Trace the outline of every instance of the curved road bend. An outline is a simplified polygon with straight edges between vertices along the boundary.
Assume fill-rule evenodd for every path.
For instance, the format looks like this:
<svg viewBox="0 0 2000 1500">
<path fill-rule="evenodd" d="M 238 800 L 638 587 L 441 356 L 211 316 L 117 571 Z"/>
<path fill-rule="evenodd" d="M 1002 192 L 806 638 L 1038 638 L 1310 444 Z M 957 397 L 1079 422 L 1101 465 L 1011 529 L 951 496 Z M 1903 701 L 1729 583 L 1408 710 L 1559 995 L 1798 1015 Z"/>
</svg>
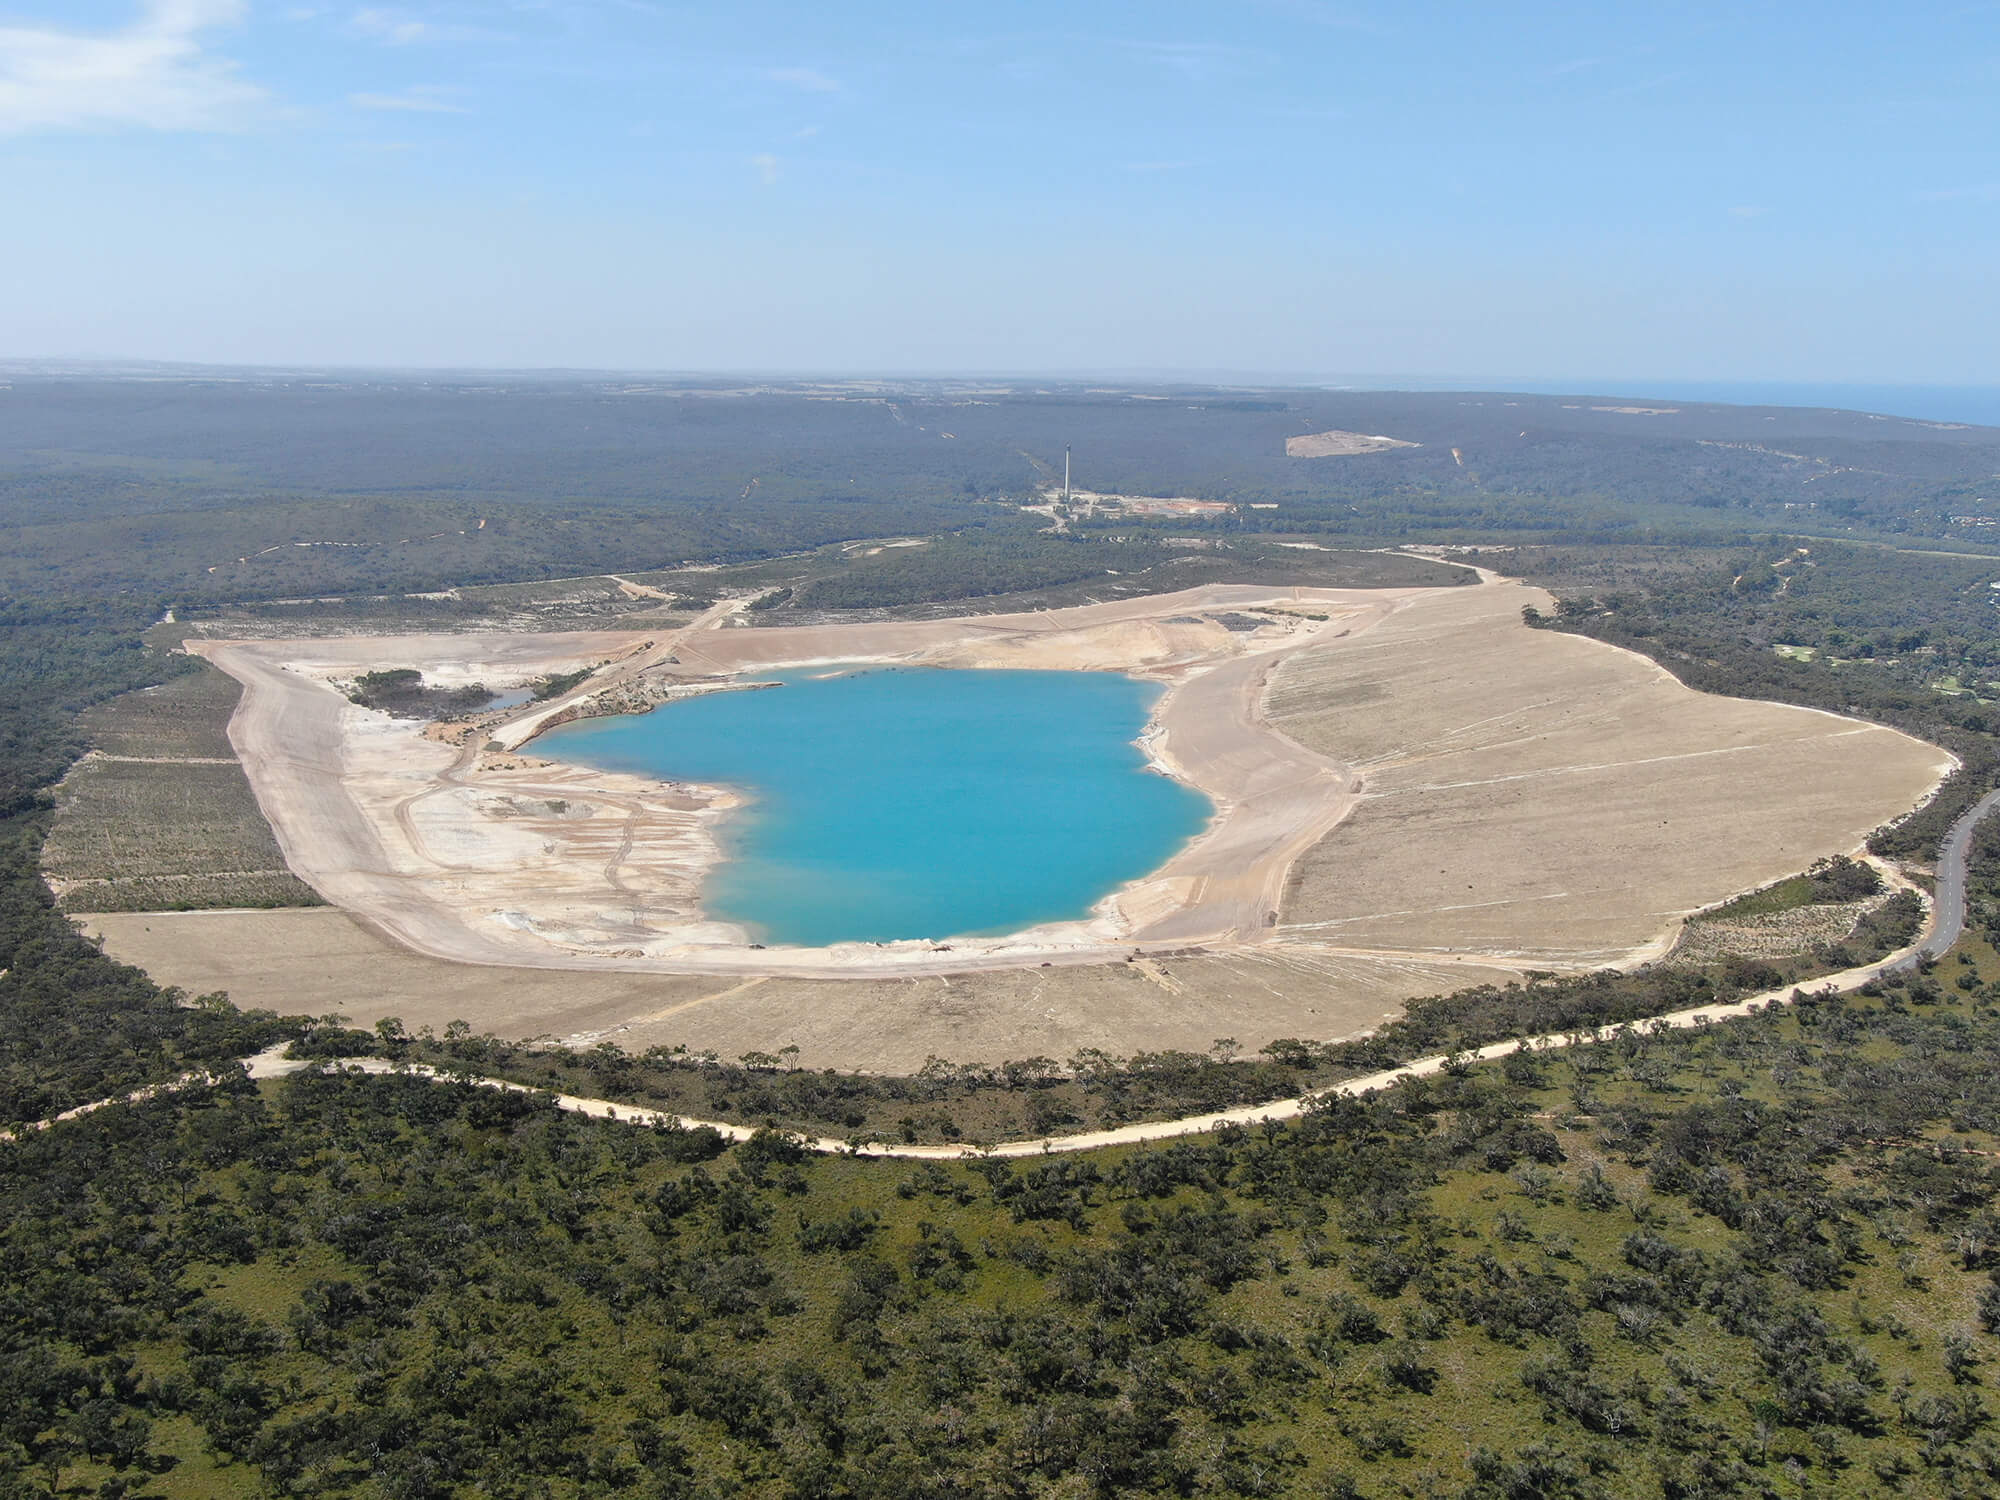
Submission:
<svg viewBox="0 0 2000 1500">
<path fill-rule="evenodd" d="M 1929 931 L 1910 956 L 1883 967 L 1883 971 L 1911 967 L 1925 959 L 1939 959 L 1957 943 L 1963 931 L 1971 838 L 1978 824 L 2000 801 L 2000 790 L 1988 792 L 1952 825 L 1941 845 Z"/>
<path fill-rule="evenodd" d="M 1389 1087 L 1404 1078 L 1436 1075 L 1452 1063 L 1498 1059 L 1524 1046 L 1543 1051 L 1600 1039 L 1619 1027 L 1585 1033 L 1552 1035 L 1498 1042 L 1466 1053 L 1428 1057 L 1395 1068 L 1341 1082 L 1315 1094 L 1180 1119 L 1131 1125 L 1071 1136 L 1002 1143 L 984 1150 L 959 1146 L 856 1145 L 825 1137 L 805 1142 L 815 1152 L 891 1158 L 949 1160 L 980 1156 L 1021 1157 L 1143 1143 L 1205 1133 L 1224 1125 L 1247 1125 L 1297 1118 L 1317 1099 L 1335 1094 L 1353 1096 Z M 2000 789 L 1986 794 L 1953 824 L 1942 843 L 1927 932 L 1915 944 L 1886 960 L 1820 978 L 1816 993 L 1853 991 L 1873 978 L 1943 956 L 1963 932 L 1970 842 L 1975 828 L 2000 802 Z M 641 1126 L 672 1122 L 691 1129 L 709 1125 L 728 1140 L 740 1142 L 755 1132 L 733 1123 L 696 1120 L 597 1099 L 557 1095 L 558 1109 Z M 1773 1004 L 1788 1004 L 1798 987 L 1765 992 L 1727 1005 L 1706 1006 L 1633 1023 L 1647 1028 L 1688 1029 L 1744 1015 Z M 204 1071 L 79 1107 L 54 1118 L 0 1132 L 0 1143 L 118 1103 L 139 1102 L 182 1088 L 214 1085 L 218 1078 Z M 404 1073 L 446 1081 L 466 1081 L 505 1091 L 540 1092 L 528 1086 L 373 1058 L 344 1059 L 341 1066 L 371 1074 Z M 240 1061 L 252 1078 L 276 1078 L 317 1066 L 315 1062 L 284 1058 L 284 1044 Z"/>
</svg>

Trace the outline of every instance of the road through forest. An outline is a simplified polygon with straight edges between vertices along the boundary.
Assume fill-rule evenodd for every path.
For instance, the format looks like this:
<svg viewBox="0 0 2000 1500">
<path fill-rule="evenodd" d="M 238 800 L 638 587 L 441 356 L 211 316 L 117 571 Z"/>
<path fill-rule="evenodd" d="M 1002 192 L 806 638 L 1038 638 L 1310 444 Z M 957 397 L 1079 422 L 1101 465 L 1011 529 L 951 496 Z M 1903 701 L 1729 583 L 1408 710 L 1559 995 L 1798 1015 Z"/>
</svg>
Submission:
<svg viewBox="0 0 2000 1500">
<path fill-rule="evenodd" d="M 1602 1039 L 1622 1028 L 1511 1039 L 1462 1053 L 1437 1055 L 1345 1081 L 1304 1096 L 1198 1115 L 1069 1135 L 978 1146 L 929 1146 L 819 1138 L 802 1142 L 817 1153 L 907 1159 L 952 1160 L 983 1156 L 1024 1157 L 1144 1143 L 1210 1132 L 1218 1128 L 1294 1119 L 1307 1112 L 1315 1100 L 1335 1096 L 1355 1096 L 1390 1087 L 1403 1078 L 1431 1076 L 1467 1062 L 1497 1059 L 1524 1047 L 1549 1051 Z M 1926 929 L 1917 942 L 1882 961 L 1821 977 L 1810 993 L 1847 992 L 1883 975 L 1943 956 L 1962 936 L 1971 838 L 1978 825 L 2000 802 L 2000 789 L 1987 793 L 1953 824 L 1942 843 Z M 741 1142 L 755 1133 L 750 1126 L 689 1118 L 601 1099 L 556 1094 L 554 1104 L 564 1111 L 641 1126 L 676 1124 L 685 1128 L 711 1127 L 728 1140 Z M 179 1078 L 92 1103 L 0 1133 L 2 1143 L 117 1104 L 142 1102 L 188 1088 L 215 1086 L 228 1070 L 191 1072 Z M 1786 987 L 1727 1004 L 1701 1007 L 1630 1023 L 1644 1029 L 1688 1029 L 1747 1015 L 1768 1006 L 1788 1004 L 1802 987 Z M 398 1074 L 527 1093 L 546 1092 L 506 1081 L 371 1057 L 343 1059 L 328 1066 L 375 1075 Z M 278 1078 L 326 1063 L 283 1057 L 287 1043 L 238 1061 L 252 1079 Z"/>
</svg>

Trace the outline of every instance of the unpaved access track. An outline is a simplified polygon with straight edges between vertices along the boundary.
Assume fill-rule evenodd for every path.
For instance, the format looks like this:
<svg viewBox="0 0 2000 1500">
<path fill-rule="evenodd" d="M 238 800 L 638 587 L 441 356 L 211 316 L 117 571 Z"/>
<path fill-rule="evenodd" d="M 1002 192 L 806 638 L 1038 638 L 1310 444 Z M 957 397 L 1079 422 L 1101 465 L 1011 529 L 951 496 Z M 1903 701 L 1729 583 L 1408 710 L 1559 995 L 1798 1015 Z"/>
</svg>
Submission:
<svg viewBox="0 0 2000 1500">
<path fill-rule="evenodd" d="M 1227 1110 L 1061 1136 L 974 1146 L 899 1145 L 870 1140 L 806 1139 L 804 1144 L 817 1153 L 948 1161 L 988 1156 L 1014 1158 L 1142 1144 L 1244 1126 L 1296 1119 L 1326 1097 L 1360 1096 L 1470 1062 L 1495 1060 L 1519 1050 L 1550 1051 L 1601 1040 L 1620 1028 L 1602 1028 L 1493 1043 L 1464 1053 L 1435 1055 L 1342 1082 L 1312 1094 Z M 1711 1025 L 1793 1002 L 1801 994 L 1847 993 L 1889 973 L 1944 956 L 1962 933 L 1969 847 L 1975 827 L 2000 804 L 2000 790 L 1988 794 L 1956 821 L 1941 848 L 1936 895 L 1929 900 L 1925 931 L 1917 942 L 1883 960 L 1814 980 L 1810 992 L 1802 987 L 1768 991 L 1737 1002 L 1670 1013 L 1636 1024 L 1644 1030 L 1683 1030 Z M 555 1095 L 552 1102 L 561 1110 L 642 1127 L 712 1128 L 729 1140 L 740 1143 L 755 1134 L 752 1128 L 728 1122 L 704 1121 L 588 1097 Z M 69 1110 L 56 1117 L 0 1133 L 0 1143 L 117 1105 L 143 1103 L 184 1089 L 215 1086 L 223 1072 L 205 1070 Z M 333 1066 L 366 1074 L 410 1076 L 522 1092 L 539 1092 L 524 1085 L 376 1058 L 358 1058 Z M 321 1064 L 284 1057 L 285 1044 L 239 1061 L 253 1079 L 281 1078 Z"/>
</svg>

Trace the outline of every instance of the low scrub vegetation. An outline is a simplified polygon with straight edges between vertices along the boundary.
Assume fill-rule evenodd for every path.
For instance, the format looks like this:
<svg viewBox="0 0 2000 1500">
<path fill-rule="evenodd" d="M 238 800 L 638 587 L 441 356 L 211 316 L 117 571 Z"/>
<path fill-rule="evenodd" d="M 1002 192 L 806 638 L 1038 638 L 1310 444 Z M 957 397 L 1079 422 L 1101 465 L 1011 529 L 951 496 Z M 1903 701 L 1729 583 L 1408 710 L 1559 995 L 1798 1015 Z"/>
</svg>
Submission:
<svg viewBox="0 0 2000 1500">
<path fill-rule="evenodd" d="M 217 669 L 205 664 L 159 685 L 124 694 L 83 713 L 80 722 L 94 749 L 108 756 L 150 758 L 235 758 L 226 726 L 241 694 L 240 685 Z"/>
<path fill-rule="evenodd" d="M 234 762 L 92 759 L 77 767 L 62 789 L 61 810 L 44 847 L 44 866 L 61 887 L 63 908 L 74 911 L 177 910 L 212 907 L 313 905 L 321 898 L 290 873 L 241 767 Z"/>
<path fill-rule="evenodd" d="M 1297 1124 L 1086 1156 L 922 1164 L 812 1157 L 775 1131 L 730 1149 L 711 1132 L 647 1129 L 556 1114 L 546 1099 L 416 1079 L 308 1074 L 261 1090 L 243 1082 L 92 1116 L 0 1151 L 1 1433 L 17 1483 L 71 1490 L 143 1485 L 160 1492 L 681 1494 L 1397 1496 L 1988 1495 L 2000 1470 L 1987 1373 L 2000 1353 L 2000 1206 L 1985 1154 L 2000 1147 L 1995 962 L 1985 947 L 1868 995 L 1673 1034 L 1633 1028 L 1600 1045 L 1514 1057 L 1322 1108 Z"/>
<path fill-rule="evenodd" d="M 1884 888 L 1879 873 L 1871 866 L 1841 854 L 1816 863 L 1810 871 L 1743 895 L 1704 914 L 1717 919 L 1730 919 L 1789 911 L 1811 905 L 1834 905 L 1864 900 L 1881 893 Z"/>
<path fill-rule="evenodd" d="M 440 718 L 475 711 L 493 700 L 495 694 L 481 684 L 472 684 L 456 688 L 426 683 L 418 669 L 388 667 L 359 676 L 348 695 L 352 702 L 402 718 Z"/>
</svg>

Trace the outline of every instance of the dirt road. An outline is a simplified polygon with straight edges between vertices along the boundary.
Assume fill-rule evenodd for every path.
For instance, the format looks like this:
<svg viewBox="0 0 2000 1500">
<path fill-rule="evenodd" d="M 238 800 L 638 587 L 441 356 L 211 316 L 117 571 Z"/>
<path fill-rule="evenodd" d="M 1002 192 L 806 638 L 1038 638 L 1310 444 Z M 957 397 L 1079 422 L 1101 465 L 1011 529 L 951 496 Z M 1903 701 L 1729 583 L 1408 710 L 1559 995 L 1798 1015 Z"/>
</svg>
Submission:
<svg viewBox="0 0 2000 1500">
<path fill-rule="evenodd" d="M 1430 1076 L 1466 1062 L 1495 1060 L 1520 1049 L 1555 1050 L 1605 1038 L 1620 1028 L 1604 1028 L 1584 1033 L 1553 1034 L 1496 1043 L 1461 1054 L 1440 1054 L 1343 1082 L 1315 1094 L 1205 1114 L 1060 1137 L 1002 1143 L 987 1147 L 903 1145 L 816 1137 L 806 1143 L 820 1153 L 947 1161 L 985 1155 L 1013 1158 L 1130 1145 L 1206 1133 L 1222 1127 L 1295 1119 L 1326 1096 L 1357 1096 L 1392 1086 L 1405 1077 Z M 1941 846 L 1936 898 L 1931 902 L 1924 933 L 1916 943 L 1882 961 L 1829 975 L 1812 983 L 1811 993 L 1845 993 L 1889 973 L 1947 953 L 1962 932 L 1971 837 L 1978 824 L 2000 804 L 2000 790 L 1987 794 L 1955 822 Z M 747 1140 L 754 1130 L 734 1123 L 696 1120 L 587 1097 L 557 1095 L 556 1108 L 589 1116 L 639 1125 L 673 1122 L 686 1127 L 709 1126 L 731 1141 Z M 1791 1003 L 1801 990 L 1797 987 L 1767 991 L 1730 1004 L 1698 1007 L 1635 1023 L 1643 1030 L 1693 1029 Z M 184 1088 L 213 1086 L 220 1073 L 197 1071 L 0 1133 L 0 1143 L 122 1103 L 140 1103 Z M 401 1073 L 444 1081 L 468 1081 L 496 1089 L 535 1093 L 528 1086 L 373 1058 L 347 1059 L 340 1066 L 369 1074 Z M 283 1044 L 240 1061 L 252 1079 L 280 1078 L 319 1064 L 285 1057 Z"/>
</svg>

